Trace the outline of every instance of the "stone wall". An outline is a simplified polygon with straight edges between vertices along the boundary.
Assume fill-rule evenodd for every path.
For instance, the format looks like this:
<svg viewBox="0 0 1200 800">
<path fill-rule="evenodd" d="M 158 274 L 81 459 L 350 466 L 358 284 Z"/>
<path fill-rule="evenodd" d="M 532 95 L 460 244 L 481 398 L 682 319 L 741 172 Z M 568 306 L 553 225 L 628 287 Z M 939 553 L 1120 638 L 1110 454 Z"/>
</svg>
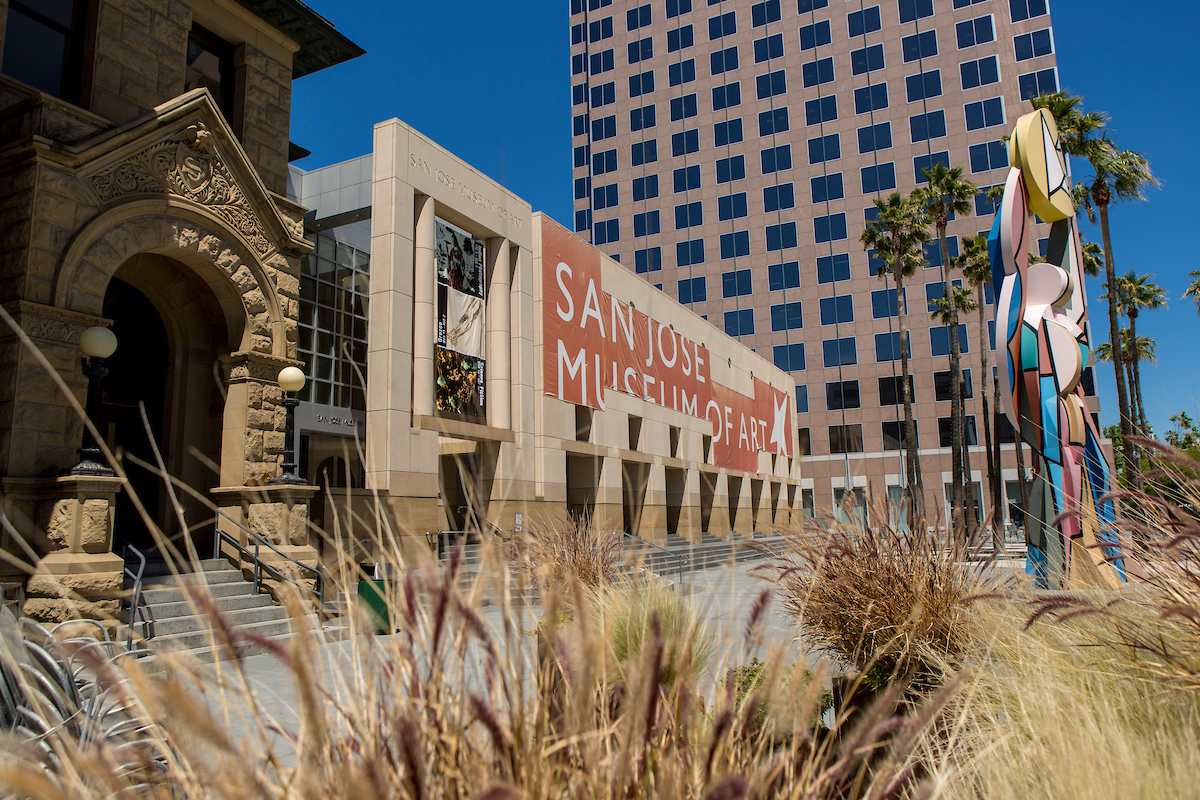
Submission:
<svg viewBox="0 0 1200 800">
<path fill-rule="evenodd" d="M 102 0 L 95 4 L 97 36 L 92 74 L 90 109 L 119 125 L 134 119 L 152 108 L 182 93 L 184 85 L 187 42 L 192 23 L 191 9 L 179 0 Z"/>
<path fill-rule="evenodd" d="M 249 44 L 242 44 L 237 49 L 234 61 L 239 73 L 237 105 L 240 114 L 235 129 L 250 160 L 255 166 L 267 189 L 281 195 L 286 193 L 287 161 L 290 127 L 291 65 L 282 63 Z"/>
</svg>

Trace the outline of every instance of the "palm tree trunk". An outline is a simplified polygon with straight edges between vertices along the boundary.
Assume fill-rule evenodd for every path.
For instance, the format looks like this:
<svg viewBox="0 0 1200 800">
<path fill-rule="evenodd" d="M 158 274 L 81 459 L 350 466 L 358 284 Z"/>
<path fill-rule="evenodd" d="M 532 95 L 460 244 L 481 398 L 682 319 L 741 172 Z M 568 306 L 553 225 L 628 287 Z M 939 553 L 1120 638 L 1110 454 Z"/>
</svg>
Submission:
<svg viewBox="0 0 1200 800">
<path fill-rule="evenodd" d="M 962 452 L 964 436 L 962 427 L 963 421 L 961 387 L 962 376 L 961 367 L 961 351 L 958 339 L 958 317 L 953 288 L 947 278 L 950 266 L 945 222 L 939 218 L 937 228 L 942 259 L 943 287 L 948 309 L 951 371 L 951 421 L 952 435 L 951 439 L 952 461 L 951 529 L 957 537 L 961 531 L 965 533 L 965 516 L 963 486 L 963 465 Z"/>
<path fill-rule="evenodd" d="M 909 353 L 906 320 L 907 312 L 902 273 L 901 268 L 894 268 L 893 272 L 897 295 L 898 319 L 901 359 L 902 385 L 902 397 L 905 417 L 904 442 L 907 453 L 906 473 L 908 485 L 910 512 L 912 519 L 911 530 L 916 531 L 919 525 L 926 525 L 925 502 L 916 431 L 912 408 L 913 399 L 910 389 L 909 366 Z"/>
<path fill-rule="evenodd" d="M 1131 401 L 1136 402 L 1137 408 L 1135 418 L 1138 423 L 1138 428 L 1140 436 L 1148 436 L 1148 428 L 1142 396 L 1140 378 L 1140 362 L 1136 332 L 1136 321 L 1138 313 L 1136 308 L 1131 308 L 1128 315 L 1130 322 L 1130 351 L 1127 355 L 1127 360 L 1131 374 L 1130 387 Z"/>
<path fill-rule="evenodd" d="M 999 508 L 1002 504 L 1002 491 L 1003 480 L 1001 444 L 999 440 L 999 421 L 1003 413 L 1001 405 L 1000 387 L 998 376 L 991 380 L 994 392 L 993 399 L 993 428 L 995 432 L 994 449 L 994 464 L 993 468 L 996 478 L 996 482 L 993 488 L 993 503 L 995 508 Z M 1007 515 L 1007 507 L 996 513 L 995 518 L 998 525 Z"/>
<path fill-rule="evenodd" d="M 994 547 L 998 553 L 1003 547 L 1003 532 L 998 534 L 999 526 L 997 482 L 993 449 L 992 430 L 987 397 L 991 382 L 988 367 L 988 341 L 987 328 L 984 310 L 984 295 L 982 282 L 978 282 L 976 289 L 978 300 L 980 327 L 980 352 L 982 373 L 978 382 L 981 394 L 982 413 L 985 439 L 985 455 L 987 462 L 988 493 L 991 500 L 991 521 Z"/>
<path fill-rule="evenodd" d="M 1140 469 L 1134 460 L 1130 438 L 1132 431 L 1129 401 L 1122 378 L 1124 370 L 1124 356 L 1120 342 L 1119 310 L 1117 300 L 1115 267 L 1108 218 L 1108 202 L 1096 202 L 1099 214 L 1104 252 L 1106 275 L 1109 294 L 1108 311 L 1110 327 L 1109 335 L 1117 387 L 1120 424 L 1123 440 L 1122 452 L 1125 459 L 1128 479 L 1135 488 L 1140 488 Z"/>
<path fill-rule="evenodd" d="M 1029 540 L 1029 490 L 1025 477 L 1022 437 L 1019 428 L 1016 432 L 1014 445 L 1015 449 L 1021 505 L 1023 512 L 1023 524 L 1026 542 Z"/>
</svg>

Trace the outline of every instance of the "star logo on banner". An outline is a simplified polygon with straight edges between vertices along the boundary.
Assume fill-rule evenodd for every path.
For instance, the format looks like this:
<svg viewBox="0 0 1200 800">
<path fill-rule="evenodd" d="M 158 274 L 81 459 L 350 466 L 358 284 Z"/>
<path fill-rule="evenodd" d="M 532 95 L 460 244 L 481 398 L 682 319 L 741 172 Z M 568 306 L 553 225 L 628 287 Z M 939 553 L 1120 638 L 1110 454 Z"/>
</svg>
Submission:
<svg viewBox="0 0 1200 800">
<path fill-rule="evenodd" d="M 784 394 L 781 406 L 774 397 L 774 417 L 772 434 L 770 441 L 777 446 L 777 452 L 786 455 L 789 450 L 787 446 L 787 411 L 789 403 L 788 397 Z"/>
</svg>

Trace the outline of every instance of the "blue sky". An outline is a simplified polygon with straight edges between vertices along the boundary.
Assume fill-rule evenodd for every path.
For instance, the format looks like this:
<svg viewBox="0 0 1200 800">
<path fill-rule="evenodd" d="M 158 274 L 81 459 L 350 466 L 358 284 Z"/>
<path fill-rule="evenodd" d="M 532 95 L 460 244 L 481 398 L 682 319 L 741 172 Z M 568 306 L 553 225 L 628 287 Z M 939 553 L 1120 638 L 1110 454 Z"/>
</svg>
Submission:
<svg viewBox="0 0 1200 800">
<path fill-rule="evenodd" d="M 567 0 L 444 0 L 432 4 L 393 0 L 308 0 L 309 4 L 368 52 L 361 58 L 298 80 L 294 85 L 292 139 L 315 154 L 297 165 L 313 169 L 370 152 L 373 123 L 397 116 L 561 222 L 571 218 Z M 1185 195 L 1188 186 L 1200 187 L 1200 167 L 1194 154 L 1200 99 L 1195 80 L 1186 76 L 1200 23 L 1200 2 L 1129 3 L 1112 0 L 1050 0 L 1056 51 L 1062 88 L 1084 97 L 1086 110 L 1106 110 L 1117 145 L 1145 153 L 1164 187 L 1150 192 L 1147 202 L 1113 207 L 1110 216 L 1116 272 L 1149 273 L 1166 291 L 1170 308 L 1140 315 L 1137 333 L 1157 339 L 1158 362 L 1141 367 L 1147 415 L 1159 438 L 1170 428 L 1168 417 L 1182 410 L 1200 418 L 1200 322 L 1194 304 L 1181 298 L 1191 269 L 1199 269 L 1189 235 L 1197 217 Z M 1105 424 L 1116 421 L 1116 398 L 1111 366 L 1101 364 L 1096 371 Z M 1107 339 L 1107 306 L 1096 298 L 1102 291 L 1094 279 L 1089 285 L 1094 334 Z M 1100 241 L 1100 231 L 1084 223 L 1084 237 Z"/>
</svg>

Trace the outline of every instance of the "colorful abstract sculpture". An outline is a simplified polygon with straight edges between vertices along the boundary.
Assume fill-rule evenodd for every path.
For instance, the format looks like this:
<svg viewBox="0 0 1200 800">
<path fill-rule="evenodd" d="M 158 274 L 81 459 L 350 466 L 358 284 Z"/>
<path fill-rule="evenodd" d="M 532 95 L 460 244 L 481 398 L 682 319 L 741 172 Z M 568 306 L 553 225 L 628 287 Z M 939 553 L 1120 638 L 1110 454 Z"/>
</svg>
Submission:
<svg viewBox="0 0 1200 800">
<path fill-rule="evenodd" d="M 1090 336 L 1079 233 L 1071 195 L 1071 184 L 1059 143 L 1059 133 L 1051 112 L 1042 109 L 1019 118 L 1008 145 L 1010 170 L 988 242 L 997 302 L 996 326 L 1008 358 L 1001 360 L 1002 404 L 1015 430 L 1033 451 L 1035 472 L 1027 515 L 1027 571 L 1041 588 L 1057 588 L 1075 584 L 1097 584 L 1114 587 L 1124 581 L 1124 566 L 1114 545 L 1117 541 L 1111 501 L 1102 500 L 1111 489 L 1111 468 L 1101 447 L 1099 431 L 1085 404 L 1080 378 L 1090 359 Z M 1052 224 L 1045 263 L 1029 263 L 1028 251 L 1032 245 L 1033 214 Z"/>
</svg>

